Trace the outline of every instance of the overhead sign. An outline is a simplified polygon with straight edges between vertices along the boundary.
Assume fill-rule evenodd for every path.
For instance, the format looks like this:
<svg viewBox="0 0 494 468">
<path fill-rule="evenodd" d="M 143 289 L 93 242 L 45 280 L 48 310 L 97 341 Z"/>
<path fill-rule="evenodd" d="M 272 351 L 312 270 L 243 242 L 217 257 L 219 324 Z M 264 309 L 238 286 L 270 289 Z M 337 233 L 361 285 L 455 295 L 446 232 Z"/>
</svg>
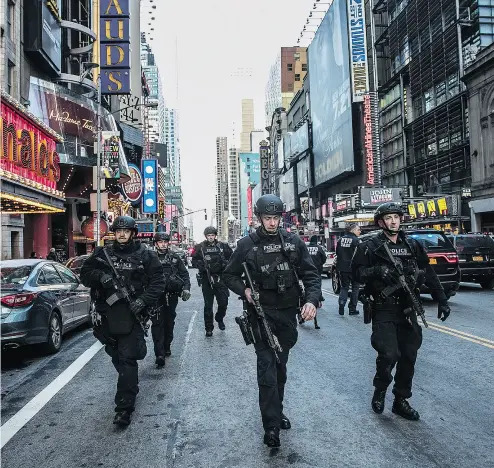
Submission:
<svg viewBox="0 0 494 468">
<path fill-rule="evenodd" d="M 143 180 L 141 172 L 138 167 L 133 164 L 129 164 L 130 176 L 130 180 L 124 184 L 123 184 L 122 188 L 123 194 L 127 201 L 133 204 L 138 203 L 142 197 L 143 189 Z"/>
<path fill-rule="evenodd" d="M 454 205 L 455 205 L 454 198 L 451 196 L 423 201 L 408 204 L 408 213 L 411 219 L 422 218 L 434 218 L 442 216 L 457 215 Z"/>
<path fill-rule="evenodd" d="M 349 32 L 350 54 L 352 89 L 353 102 L 360 102 L 364 100 L 364 95 L 369 91 L 367 56 L 366 32 L 365 15 L 365 8 L 363 0 L 348 0 L 347 6 L 348 8 L 348 26 Z"/>
<path fill-rule="evenodd" d="M 101 91 L 103 95 L 116 95 L 131 94 L 130 69 L 130 56 L 131 52 L 130 43 L 130 19 L 129 0 L 100 0 L 100 59 L 101 81 Z"/>
<path fill-rule="evenodd" d="M 120 138 L 120 132 L 102 131 L 102 176 L 105 178 L 114 178 L 117 176 L 119 169 L 119 160 Z"/>
<path fill-rule="evenodd" d="M 268 194 L 270 193 L 269 172 L 269 150 L 268 146 L 261 145 L 259 150 L 260 152 L 260 163 L 261 175 L 260 173 L 261 191 L 262 195 Z M 266 142 L 261 142 L 264 143 Z"/>
<path fill-rule="evenodd" d="M 158 165 L 156 159 L 144 159 L 142 162 L 142 171 L 144 182 L 143 200 L 142 207 L 145 214 L 158 214 Z"/>
<path fill-rule="evenodd" d="M 376 207 L 383 203 L 392 202 L 399 204 L 403 203 L 402 202 L 402 189 L 398 188 L 372 188 L 362 187 L 360 190 L 360 201 L 362 207 Z"/>
</svg>

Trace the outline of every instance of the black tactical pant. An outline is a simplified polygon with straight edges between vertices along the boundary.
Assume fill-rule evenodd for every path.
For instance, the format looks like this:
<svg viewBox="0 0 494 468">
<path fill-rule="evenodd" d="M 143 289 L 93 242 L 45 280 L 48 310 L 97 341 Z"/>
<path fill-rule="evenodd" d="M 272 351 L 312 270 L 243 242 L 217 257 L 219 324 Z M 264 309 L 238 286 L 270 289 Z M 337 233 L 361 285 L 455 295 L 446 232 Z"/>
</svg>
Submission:
<svg viewBox="0 0 494 468">
<path fill-rule="evenodd" d="M 211 331 L 214 329 L 213 312 L 213 308 L 214 298 L 216 298 L 217 304 L 217 312 L 214 316 L 214 320 L 218 322 L 223 321 L 224 317 L 225 317 L 228 304 L 229 291 L 225 284 L 221 282 L 215 283 L 212 289 L 206 277 L 202 283 L 202 289 L 204 300 L 204 322 L 206 331 Z"/>
<path fill-rule="evenodd" d="M 278 339 L 283 351 L 277 354 L 281 363 L 277 362 L 273 351 L 264 340 L 259 339 L 259 330 L 254 327 L 258 342 L 254 344 L 257 356 L 257 376 L 259 391 L 259 403 L 264 430 L 271 427 L 280 428 L 281 416 L 283 409 L 284 390 L 287 379 L 287 363 L 290 349 L 294 346 L 298 338 L 297 323 L 296 317 L 298 312 L 298 308 L 280 309 L 268 309 L 263 307 L 268 322 L 273 333 Z"/>
<path fill-rule="evenodd" d="M 157 316 L 153 316 L 151 320 L 152 322 L 151 330 L 154 347 L 154 352 L 156 357 L 160 356 L 163 357 L 166 350 L 170 350 L 170 347 L 173 340 L 173 335 L 176 316 L 176 309 L 179 297 L 177 294 L 169 294 L 160 298 L 159 305 L 163 306 L 159 310 Z"/>
<path fill-rule="evenodd" d="M 360 284 L 352 280 L 351 273 L 347 272 L 341 272 L 340 270 L 339 274 L 341 282 L 341 288 L 338 301 L 339 305 L 345 307 L 349 294 L 350 284 L 352 289 L 350 297 L 349 310 L 356 310 L 358 302 Z"/>
<path fill-rule="evenodd" d="M 373 383 L 375 388 L 385 390 L 393 380 L 392 371 L 396 364 L 396 373 L 395 371 L 393 394 L 399 396 L 406 398 L 410 398 L 412 394 L 411 390 L 415 364 L 418 350 L 422 343 L 422 329 L 414 319 L 411 324 L 406 319 L 390 321 L 376 321 L 373 319 L 371 342 L 372 346 L 378 353 L 376 361 L 376 372 Z"/>
<path fill-rule="evenodd" d="M 145 358 L 147 351 L 144 333 L 141 326 L 135 323 L 130 333 L 126 335 L 110 335 L 116 342 L 115 346 L 105 345 L 105 351 L 111 356 L 113 364 L 118 373 L 117 387 L 117 391 L 115 396 L 116 412 L 124 410 L 134 411 L 136 397 L 139 391 L 138 382 L 138 365 L 137 361 Z"/>
</svg>

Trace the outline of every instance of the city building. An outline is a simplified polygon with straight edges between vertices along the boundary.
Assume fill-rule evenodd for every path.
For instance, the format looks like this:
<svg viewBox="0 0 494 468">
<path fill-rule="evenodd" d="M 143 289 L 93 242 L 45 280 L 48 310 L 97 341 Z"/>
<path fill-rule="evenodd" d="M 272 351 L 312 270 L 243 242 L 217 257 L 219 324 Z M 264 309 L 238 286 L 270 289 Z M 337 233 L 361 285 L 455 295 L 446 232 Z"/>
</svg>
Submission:
<svg viewBox="0 0 494 468">
<path fill-rule="evenodd" d="M 240 137 L 240 152 L 247 152 L 251 151 L 251 132 L 255 130 L 254 123 L 254 103 L 253 99 L 242 99 L 241 105 L 242 107 L 242 127 Z"/>
<path fill-rule="evenodd" d="M 216 225 L 218 232 L 218 237 L 223 241 L 228 241 L 229 197 L 229 178 L 228 165 L 229 161 L 227 141 L 227 137 L 216 137 L 216 171 L 215 175 L 216 179 L 216 192 L 215 199 Z"/>
<path fill-rule="evenodd" d="M 230 214 L 228 222 L 228 241 L 232 243 L 240 236 L 240 192 L 239 169 L 239 157 L 237 149 L 233 147 L 229 149 L 228 171 L 229 183 L 228 191 L 230 199 L 229 202 L 229 212 Z"/>
<path fill-rule="evenodd" d="M 282 47 L 274 63 L 271 67 L 267 84 L 265 90 L 265 123 L 266 127 L 271 126 L 272 116 L 276 109 L 281 108 L 287 109 L 295 94 L 302 88 L 303 84 L 304 78 L 308 70 L 307 48 L 303 47 Z"/>
<path fill-rule="evenodd" d="M 254 187 L 260 183 L 260 160 L 259 153 L 249 153 L 239 153 L 239 188 L 240 210 L 240 226 L 242 235 L 248 235 L 250 225 L 251 227 L 253 221 L 252 190 Z"/>
<path fill-rule="evenodd" d="M 265 133 L 267 133 L 263 130 L 253 130 L 255 131 L 251 131 L 250 138 L 250 151 L 253 152 L 258 152 L 261 141 L 263 141 L 266 137 Z"/>
</svg>

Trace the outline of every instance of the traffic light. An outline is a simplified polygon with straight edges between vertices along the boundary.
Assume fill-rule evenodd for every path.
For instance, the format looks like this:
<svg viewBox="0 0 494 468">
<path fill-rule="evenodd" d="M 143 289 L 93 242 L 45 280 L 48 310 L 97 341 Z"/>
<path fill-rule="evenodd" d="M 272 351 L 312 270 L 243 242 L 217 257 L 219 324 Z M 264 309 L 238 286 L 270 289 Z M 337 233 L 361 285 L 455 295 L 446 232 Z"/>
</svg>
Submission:
<svg viewBox="0 0 494 468">
<path fill-rule="evenodd" d="M 205 218 L 203 219 L 207 220 L 207 212 L 205 208 L 204 210 L 204 214 Z"/>
</svg>

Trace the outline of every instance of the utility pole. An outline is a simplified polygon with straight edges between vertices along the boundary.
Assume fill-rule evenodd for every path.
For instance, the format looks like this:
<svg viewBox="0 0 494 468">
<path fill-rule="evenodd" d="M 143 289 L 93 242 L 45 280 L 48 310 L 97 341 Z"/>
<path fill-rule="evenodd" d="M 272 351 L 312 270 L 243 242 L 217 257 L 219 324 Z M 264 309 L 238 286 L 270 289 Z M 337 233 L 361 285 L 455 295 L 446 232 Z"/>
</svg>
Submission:
<svg viewBox="0 0 494 468">
<path fill-rule="evenodd" d="M 97 143 L 96 147 L 97 157 L 97 176 L 96 174 L 97 189 L 96 212 L 97 210 L 96 219 L 95 235 L 96 241 L 96 246 L 99 246 L 100 242 L 100 234 L 101 212 L 101 141 L 102 137 L 101 110 L 101 76 L 102 75 L 98 74 L 97 86 L 98 90 L 97 123 Z"/>
</svg>

